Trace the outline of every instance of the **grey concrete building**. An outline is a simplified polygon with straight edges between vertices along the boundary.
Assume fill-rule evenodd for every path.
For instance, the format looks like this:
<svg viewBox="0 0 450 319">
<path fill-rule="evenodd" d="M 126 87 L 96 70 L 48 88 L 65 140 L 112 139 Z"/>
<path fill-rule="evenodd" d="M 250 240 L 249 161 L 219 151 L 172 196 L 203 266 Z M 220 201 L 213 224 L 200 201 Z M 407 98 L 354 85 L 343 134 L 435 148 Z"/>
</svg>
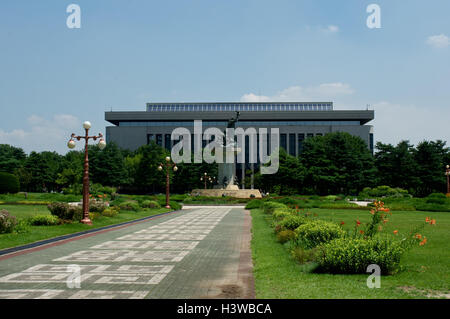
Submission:
<svg viewBox="0 0 450 319">
<path fill-rule="evenodd" d="M 154 140 L 157 144 L 168 149 L 172 147 L 171 134 L 176 127 L 184 127 L 189 129 L 193 132 L 193 120 L 203 120 L 203 130 L 210 127 L 226 128 L 227 121 L 235 116 L 237 111 L 241 112 L 237 126 L 245 129 L 249 127 L 260 128 L 279 128 L 280 136 L 280 145 L 290 154 L 296 156 L 301 152 L 303 141 L 307 138 L 332 132 L 341 131 L 360 137 L 367 143 L 367 147 L 373 152 L 373 127 L 365 124 L 374 119 L 374 110 L 333 110 L 333 102 L 267 102 L 193 103 L 147 103 L 146 111 L 126 112 L 115 111 L 111 112 L 105 112 L 105 120 L 114 125 L 106 127 L 106 142 L 116 142 L 119 147 L 134 150 Z M 237 176 L 245 176 L 241 165 L 236 169 L 241 172 Z M 251 164 L 246 164 L 248 169 Z M 203 141 L 204 146 L 207 141 Z"/>
</svg>

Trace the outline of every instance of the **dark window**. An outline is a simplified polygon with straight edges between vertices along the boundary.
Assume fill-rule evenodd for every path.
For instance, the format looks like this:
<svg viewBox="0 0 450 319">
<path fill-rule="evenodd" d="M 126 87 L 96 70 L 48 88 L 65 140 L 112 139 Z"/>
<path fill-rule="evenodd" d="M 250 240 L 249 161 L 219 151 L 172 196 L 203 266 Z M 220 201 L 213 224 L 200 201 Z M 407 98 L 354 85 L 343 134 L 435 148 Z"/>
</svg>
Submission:
<svg viewBox="0 0 450 319">
<path fill-rule="evenodd" d="M 156 134 L 156 144 L 162 147 L 163 146 L 162 143 L 162 134 Z"/>
<path fill-rule="evenodd" d="M 284 150 L 287 150 L 287 134 L 280 134 L 280 147 L 284 148 Z"/>
<path fill-rule="evenodd" d="M 165 148 L 168 150 L 170 150 L 172 146 L 171 135 L 172 134 L 165 134 L 165 140 L 164 145 L 165 143 Z"/>
<path fill-rule="evenodd" d="M 323 134 L 321 133 L 317 133 L 316 136 L 323 136 Z"/>
<path fill-rule="evenodd" d="M 374 149 L 374 134 L 372 133 L 371 132 L 369 136 L 370 142 L 370 146 L 369 144 L 370 150 L 372 153 L 373 155 Z"/>
<path fill-rule="evenodd" d="M 298 136 L 298 150 L 299 154 L 300 154 L 303 148 L 303 143 L 305 139 L 305 134 L 303 133 L 299 133 Z"/>
<path fill-rule="evenodd" d="M 293 156 L 296 156 L 296 147 L 295 138 L 295 134 L 289 134 L 289 154 Z"/>
<path fill-rule="evenodd" d="M 155 141 L 155 137 L 154 134 L 148 134 L 147 137 L 147 144 L 150 144 L 151 141 Z"/>
</svg>

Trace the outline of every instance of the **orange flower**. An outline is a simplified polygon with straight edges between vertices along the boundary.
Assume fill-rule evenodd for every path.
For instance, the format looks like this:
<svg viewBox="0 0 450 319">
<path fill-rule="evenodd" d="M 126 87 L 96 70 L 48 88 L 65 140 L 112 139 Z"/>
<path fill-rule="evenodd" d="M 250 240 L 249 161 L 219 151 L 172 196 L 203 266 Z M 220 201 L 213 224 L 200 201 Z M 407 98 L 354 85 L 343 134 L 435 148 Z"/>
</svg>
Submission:
<svg viewBox="0 0 450 319">
<path fill-rule="evenodd" d="M 418 244 L 421 246 L 425 245 L 427 241 L 427 239 L 425 236 L 424 239 Z"/>
<path fill-rule="evenodd" d="M 343 225 L 346 223 L 343 221 L 342 220 L 340 224 Z"/>
<path fill-rule="evenodd" d="M 436 225 L 436 220 L 434 219 L 430 221 L 430 225 Z"/>
<path fill-rule="evenodd" d="M 429 217 L 426 217 L 426 218 L 425 222 L 428 223 L 431 221 Z"/>
<path fill-rule="evenodd" d="M 361 232 L 359 233 L 364 234 L 364 231 L 362 230 L 359 231 Z"/>
<path fill-rule="evenodd" d="M 358 219 L 356 222 L 357 227 L 359 227 L 361 223 Z"/>
<path fill-rule="evenodd" d="M 376 212 L 372 209 L 371 208 L 370 212 L 373 216 L 375 213 Z"/>
<path fill-rule="evenodd" d="M 422 238 L 422 235 L 421 234 L 417 234 L 416 233 L 415 238 L 420 239 Z"/>
<path fill-rule="evenodd" d="M 103 197 L 101 196 L 103 195 L 98 195 L 99 198 Z"/>
<path fill-rule="evenodd" d="M 384 219 L 383 222 L 385 224 L 390 220 L 388 219 Z"/>
<path fill-rule="evenodd" d="M 394 230 L 393 232 L 396 236 L 398 234 L 398 230 Z"/>
</svg>

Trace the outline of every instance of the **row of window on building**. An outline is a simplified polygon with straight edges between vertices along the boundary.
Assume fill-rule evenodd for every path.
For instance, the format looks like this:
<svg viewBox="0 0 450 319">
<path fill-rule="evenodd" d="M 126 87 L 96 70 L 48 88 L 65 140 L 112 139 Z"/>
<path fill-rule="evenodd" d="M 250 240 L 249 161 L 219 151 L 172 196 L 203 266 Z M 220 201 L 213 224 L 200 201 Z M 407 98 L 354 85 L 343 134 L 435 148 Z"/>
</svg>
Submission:
<svg viewBox="0 0 450 319">
<path fill-rule="evenodd" d="M 323 133 L 297 133 L 291 133 L 287 134 L 283 133 L 279 135 L 279 146 L 286 150 L 291 156 L 296 156 L 302 152 L 304 140 L 315 136 L 323 136 Z M 150 144 L 151 141 L 155 142 L 156 144 L 169 150 L 170 150 L 177 141 L 171 141 L 171 134 L 147 134 L 147 144 Z M 246 136 L 245 145 L 246 159 L 247 163 L 249 159 L 249 136 Z M 267 150 L 268 155 L 271 151 L 270 138 L 268 135 L 266 140 Z M 259 147 L 260 142 L 259 135 L 257 135 L 256 143 L 257 151 L 257 156 L 259 159 Z M 194 151 L 194 134 L 191 134 L 191 151 Z M 212 140 L 206 140 L 202 139 L 202 149 Z"/>
<path fill-rule="evenodd" d="M 327 126 L 350 125 L 361 125 L 360 121 L 356 120 L 342 120 L 338 121 L 238 121 L 236 126 L 251 126 L 255 127 L 268 126 L 279 126 L 277 127 L 286 126 Z M 179 127 L 194 126 L 194 121 L 120 121 L 118 126 L 135 127 L 135 126 L 142 127 L 167 127 L 165 126 Z M 202 121 L 202 126 L 222 127 L 227 125 L 228 121 Z"/>
<path fill-rule="evenodd" d="M 326 103 L 210 103 L 188 104 L 147 104 L 147 111 L 152 112 L 177 112 L 194 111 L 198 112 L 211 111 L 285 111 L 329 111 L 333 110 L 333 104 L 330 102 Z"/>
</svg>

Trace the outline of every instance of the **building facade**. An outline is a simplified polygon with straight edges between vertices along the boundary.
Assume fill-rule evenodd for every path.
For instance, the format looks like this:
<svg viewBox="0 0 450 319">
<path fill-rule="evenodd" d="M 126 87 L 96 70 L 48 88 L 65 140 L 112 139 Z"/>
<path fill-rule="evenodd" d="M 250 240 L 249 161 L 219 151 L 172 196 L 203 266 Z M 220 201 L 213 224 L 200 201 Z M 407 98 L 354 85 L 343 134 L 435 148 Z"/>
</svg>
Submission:
<svg viewBox="0 0 450 319">
<path fill-rule="evenodd" d="M 114 125 L 106 127 L 106 141 L 116 143 L 119 147 L 134 150 L 153 141 L 157 144 L 168 149 L 172 148 L 171 132 L 178 127 L 184 127 L 193 131 L 194 120 L 202 120 L 203 130 L 209 127 L 215 127 L 225 130 L 228 120 L 236 116 L 236 112 L 240 111 L 240 116 L 236 126 L 245 129 L 251 127 L 256 129 L 263 128 L 279 128 L 280 138 L 279 145 L 292 155 L 297 157 L 301 152 L 304 140 L 311 137 L 339 131 L 346 132 L 361 138 L 367 143 L 367 147 L 373 152 L 373 127 L 365 124 L 374 119 L 374 110 L 333 110 L 333 102 L 247 102 L 225 103 L 220 103 L 147 103 L 146 111 L 130 112 L 105 112 L 105 120 Z M 240 163 L 238 169 L 243 177 L 245 171 Z M 203 141 L 204 146 L 207 141 Z"/>
</svg>

